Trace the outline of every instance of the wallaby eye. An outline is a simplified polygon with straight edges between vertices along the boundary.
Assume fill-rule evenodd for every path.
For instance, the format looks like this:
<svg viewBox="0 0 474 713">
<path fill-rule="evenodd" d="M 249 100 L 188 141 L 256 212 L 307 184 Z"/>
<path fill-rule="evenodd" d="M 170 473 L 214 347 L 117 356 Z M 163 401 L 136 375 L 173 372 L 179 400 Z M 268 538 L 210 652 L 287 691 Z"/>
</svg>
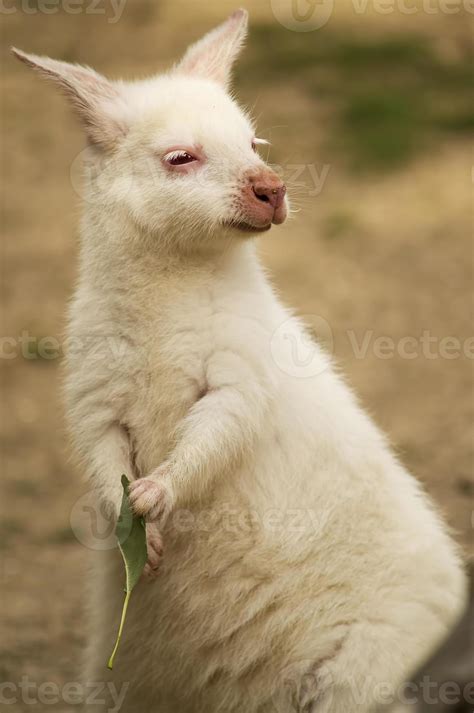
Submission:
<svg viewBox="0 0 474 713">
<path fill-rule="evenodd" d="M 164 159 L 169 165 L 174 166 L 180 166 L 191 163 L 197 161 L 196 157 L 186 151 L 182 150 L 175 150 L 165 155 Z"/>
</svg>

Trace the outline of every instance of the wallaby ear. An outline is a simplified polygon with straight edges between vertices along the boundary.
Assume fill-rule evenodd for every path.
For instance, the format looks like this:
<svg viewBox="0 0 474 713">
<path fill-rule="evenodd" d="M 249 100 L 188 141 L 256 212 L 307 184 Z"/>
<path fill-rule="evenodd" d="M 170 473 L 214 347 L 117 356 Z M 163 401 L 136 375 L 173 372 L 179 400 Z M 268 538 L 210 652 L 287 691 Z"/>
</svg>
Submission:
<svg viewBox="0 0 474 713">
<path fill-rule="evenodd" d="M 20 60 L 37 71 L 45 78 L 53 81 L 61 88 L 72 104 L 73 108 L 83 124 L 88 138 L 91 143 L 108 151 L 112 150 L 128 130 L 126 119 L 127 113 L 125 102 L 117 86 L 90 68 L 82 66 L 35 55 L 27 54 L 13 47 L 11 52 Z"/>
<path fill-rule="evenodd" d="M 223 23 L 203 37 L 200 41 L 190 46 L 183 58 L 176 68 L 177 72 L 208 78 L 216 81 L 227 87 L 230 81 L 232 66 L 242 47 L 247 33 L 248 23 L 248 11 L 241 9 L 235 12 Z"/>
</svg>

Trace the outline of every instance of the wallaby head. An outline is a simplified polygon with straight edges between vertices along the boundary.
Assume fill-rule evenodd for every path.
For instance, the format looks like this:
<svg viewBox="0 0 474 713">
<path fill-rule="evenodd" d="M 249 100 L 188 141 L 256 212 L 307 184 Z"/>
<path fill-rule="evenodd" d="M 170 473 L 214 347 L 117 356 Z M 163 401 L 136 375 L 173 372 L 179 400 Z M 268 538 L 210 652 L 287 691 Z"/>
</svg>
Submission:
<svg viewBox="0 0 474 713">
<path fill-rule="evenodd" d="M 278 175 L 264 163 L 257 151 L 257 145 L 264 142 L 256 137 L 252 121 L 238 106 L 228 91 L 232 67 L 246 37 L 248 17 L 246 11 L 238 10 L 225 22 L 188 49 L 181 61 L 166 74 L 135 82 L 110 81 L 89 68 L 28 54 L 12 49 L 18 58 L 58 85 L 65 93 L 82 123 L 88 139 L 90 158 L 96 168 L 89 176 L 88 201 L 100 208 L 102 215 L 126 210 L 131 220 L 143 231 L 169 246 L 192 244 L 193 248 L 228 235 L 249 236 L 283 222 L 287 214 L 286 188 Z"/>
</svg>

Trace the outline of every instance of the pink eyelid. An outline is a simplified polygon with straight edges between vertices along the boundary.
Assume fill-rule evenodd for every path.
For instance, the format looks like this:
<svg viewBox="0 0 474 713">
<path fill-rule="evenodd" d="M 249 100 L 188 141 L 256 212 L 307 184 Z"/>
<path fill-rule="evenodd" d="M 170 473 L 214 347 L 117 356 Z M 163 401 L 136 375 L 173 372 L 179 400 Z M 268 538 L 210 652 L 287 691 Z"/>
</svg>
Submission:
<svg viewBox="0 0 474 713">
<path fill-rule="evenodd" d="M 162 154 L 161 161 L 168 170 L 182 172 L 186 172 L 195 168 L 205 161 L 206 157 L 201 147 L 197 146 L 190 147 L 181 145 L 168 147 Z M 178 165 L 173 165 L 169 163 L 166 157 L 176 152 L 186 153 L 193 157 L 195 160 L 186 164 Z"/>
</svg>

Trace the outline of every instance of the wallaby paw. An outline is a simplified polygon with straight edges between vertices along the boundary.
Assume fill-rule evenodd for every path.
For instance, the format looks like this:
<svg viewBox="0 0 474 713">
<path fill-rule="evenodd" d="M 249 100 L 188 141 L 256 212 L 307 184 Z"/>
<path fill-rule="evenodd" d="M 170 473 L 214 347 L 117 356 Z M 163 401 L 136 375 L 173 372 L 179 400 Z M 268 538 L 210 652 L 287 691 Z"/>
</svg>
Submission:
<svg viewBox="0 0 474 713">
<path fill-rule="evenodd" d="M 163 520 L 169 513 L 172 499 L 169 485 L 152 477 L 138 479 L 130 484 L 129 492 L 129 496 L 132 509 L 136 515 L 145 517 L 150 522 L 155 522 L 159 520 Z"/>
<path fill-rule="evenodd" d="M 153 580 L 159 575 L 159 568 L 163 555 L 163 543 L 160 531 L 155 523 L 148 523 L 146 527 L 147 545 L 147 550 L 148 558 L 144 570 L 144 575 L 147 580 Z"/>
</svg>

